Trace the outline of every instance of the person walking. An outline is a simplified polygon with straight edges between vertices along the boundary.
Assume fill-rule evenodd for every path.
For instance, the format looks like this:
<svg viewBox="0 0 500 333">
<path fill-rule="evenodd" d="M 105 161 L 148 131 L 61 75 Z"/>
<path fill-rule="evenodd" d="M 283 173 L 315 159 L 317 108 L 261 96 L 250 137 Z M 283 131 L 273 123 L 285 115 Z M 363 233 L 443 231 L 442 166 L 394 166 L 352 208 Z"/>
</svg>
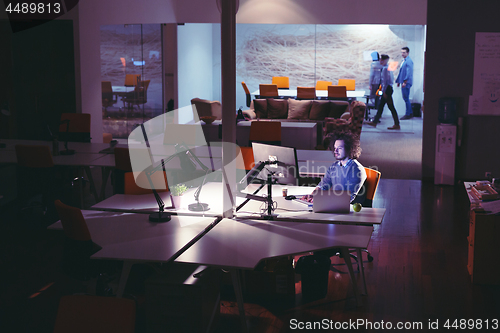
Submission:
<svg viewBox="0 0 500 333">
<path fill-rule="evenodd" d="M 367 125 L 371 126 L 376 127 L 382 114 L 384 108 L 386 103 L 391 113 L 395 124 L 391 127 L 386 128 L 392 130 L 399 130 L 400 128 L 399 120 L 397 112 L 394 106 L 392 97 L 393 91 L 393 73 L 388 70 L 388 64 L 389 56 L 385 54 L 381 54 L 380 63 L 383 66 L 381 74 L 381 83 L 383 95 L 379 103 L 377 113 L 374 118 L 372 122 L 366 122 Z"/>
<path fill-rule="evenodd" d="M 413 115 L 412 109 L 409 96 L 410 94 L 410 89 L 413 83 L 413 62 L 409 55 L 410 51 L 408 47 L 402 47 L 401 52 L 403 59 L 398 76 L 396 82 L 398 87 L 401 85 L 402 96 L 406 106 L 406 111 L 405 115 L 400 120 L 412 119 Z"/>
</svg>

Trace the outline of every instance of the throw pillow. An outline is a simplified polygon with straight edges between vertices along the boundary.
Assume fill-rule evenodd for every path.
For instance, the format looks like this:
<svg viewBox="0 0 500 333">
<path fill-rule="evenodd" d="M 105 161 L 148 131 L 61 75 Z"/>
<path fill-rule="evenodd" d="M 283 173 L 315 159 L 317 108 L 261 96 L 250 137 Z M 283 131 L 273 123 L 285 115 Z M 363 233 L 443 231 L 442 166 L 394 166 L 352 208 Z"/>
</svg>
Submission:
<svg viewBox="0 0 500 333">
<path fill-rule="evenodd" d="M 300 100 L 288 99 L 288 119 L 309 119 L 309 115 L 312 103 L 312 101 L 308 100 Z"/>
<path fill-rule="evenodd" d="M 331 102 L 330 105 L 330 110 L 328 116 L 328 117 L 335 118 L 339 118 L 345 113 L 343 112 L 349 111 L 349 103 L 347 102 Z"/>
<path fill-rule="evenodd" d="M 288 104 L 286 100 L 282 99 L 275 99 L 269 98 L 271 99 L 267 99 L 267 106 L 268 118 L 271 119 L 287 119 Z"/>
<path fill-rule="evenodd" d="M 328 116 L 329 113 L 330 103 L 329 101 L 322 101 L 316 100 L 312 102 L 312 104 L 310 112 L 309 119 L 314 120 L 324 120 L 324 118 Z"/>
<path fill-rule="evenodd" d="M 265 99 L 254 99 L 254 107 L 257 119 L 258 118 L 266 118 L 268 117 L 267 106 L 267 100 Z"/>
</svg>

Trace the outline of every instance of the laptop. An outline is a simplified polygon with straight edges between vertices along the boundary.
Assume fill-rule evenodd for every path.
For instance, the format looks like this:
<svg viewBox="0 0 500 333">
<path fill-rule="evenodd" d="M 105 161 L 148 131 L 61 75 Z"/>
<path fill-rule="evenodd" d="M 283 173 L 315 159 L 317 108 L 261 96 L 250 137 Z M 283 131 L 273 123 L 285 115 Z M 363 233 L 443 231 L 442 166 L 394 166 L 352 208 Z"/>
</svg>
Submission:
<svg viewBox="0 0 500 333">
<path fill-rule="evenodd" d="M 350 213 L 350 193 L 347 191 L 321 190 L 317 190 L 313 195 L 313 212 L 318 213 Z"/>
</svg>

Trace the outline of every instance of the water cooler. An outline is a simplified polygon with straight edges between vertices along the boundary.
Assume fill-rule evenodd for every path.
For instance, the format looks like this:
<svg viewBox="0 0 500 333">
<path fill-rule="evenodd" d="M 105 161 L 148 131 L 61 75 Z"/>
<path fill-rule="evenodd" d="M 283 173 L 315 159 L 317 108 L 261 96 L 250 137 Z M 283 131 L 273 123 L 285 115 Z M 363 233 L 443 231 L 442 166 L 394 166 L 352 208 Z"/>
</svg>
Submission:
<svg viewBox="0 0 500 333">
<path fill-rule="evenodd" d="M 439 124 L 436 129 L 435 167 L 434 182 L 436 184 L 454 185 L 455 171 L 455 159 L 456 147 L 457 127 L 455 124 L 457 120 L 456 104 L 456 99 L 452 98 L 441 98 L 439 101 Z"/>
<path fill-rule="evenodd" d="M 435 167 L 434 184 L 443 184 L 454 185 L 455 165 L 456 137 L 457 129 L 456 125 L 448 124 L 437 125 L 436 136 L 436 144 Z"/>
</svg>

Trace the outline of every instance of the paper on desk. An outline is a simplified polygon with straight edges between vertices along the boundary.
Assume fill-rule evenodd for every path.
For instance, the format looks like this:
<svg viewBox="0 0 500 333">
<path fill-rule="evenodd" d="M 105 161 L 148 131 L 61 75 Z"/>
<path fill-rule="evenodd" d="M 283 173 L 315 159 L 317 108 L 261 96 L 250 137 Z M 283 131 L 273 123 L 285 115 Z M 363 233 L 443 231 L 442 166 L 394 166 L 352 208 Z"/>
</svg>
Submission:
<svg viewBox="0 0 500 333">
<path fill-rule="evenodd" d="M 500 200 L 496 200 L 492 201 L 483 201 L 481 204 L 482 208 L 489 214 L 496 214 L 500 213 Z"/>
</svg>

